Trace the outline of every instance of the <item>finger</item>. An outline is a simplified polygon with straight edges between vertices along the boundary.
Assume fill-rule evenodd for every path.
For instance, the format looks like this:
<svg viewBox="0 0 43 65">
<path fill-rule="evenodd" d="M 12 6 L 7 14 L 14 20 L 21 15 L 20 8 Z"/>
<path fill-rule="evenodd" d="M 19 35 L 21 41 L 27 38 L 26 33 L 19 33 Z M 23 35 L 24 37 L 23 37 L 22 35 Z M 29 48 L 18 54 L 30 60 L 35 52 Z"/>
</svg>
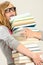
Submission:
<svg viewBox="0 0 43 65">
<path fill-rule="evenodd" d="M 43 60 L 41 59 L 42 64 L 43 62 Z"/>
<path fill-rule="evenodd" d="M 26 36 L 26 33 L 25 32 L 21 32 L 22 37 L 23 36 Z"/>
<path fill-rule="evenodd" d="M 39 60 L 38 62 L 37 60 L 36 65 L 42 65 L 42 64 Z"/>
<path fill-rule="evenodd" d="M 42 65 L 42 63 L 40 62 L 34 62 L 35 65 Z"/>
<path fill-rule="evenodd" d="M 25 31 L 20 31 L 20 34 L 23 35 L 25 34 Z"/>
<path fill-rule="evenodd" d="M 26 28 L 25 27 L 24 31 L 27 32 L 30 30 Z"/>
<path fill-rule="evenodd" d="M 43 51 L 39 52 L 36 53 L 43 54 Z"/>
<path fill-rule="evenodd" d="M 37 65 L 42 65 L 42 63 L 38 63 Z"/>
</svg>

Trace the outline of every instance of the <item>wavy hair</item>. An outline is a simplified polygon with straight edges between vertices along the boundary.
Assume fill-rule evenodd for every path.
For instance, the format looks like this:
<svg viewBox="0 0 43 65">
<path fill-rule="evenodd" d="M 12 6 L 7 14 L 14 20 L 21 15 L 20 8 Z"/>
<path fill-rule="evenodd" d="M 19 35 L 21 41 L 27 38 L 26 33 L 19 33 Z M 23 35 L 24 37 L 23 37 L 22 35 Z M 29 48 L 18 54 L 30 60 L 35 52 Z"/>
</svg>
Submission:
<svg viewBox="0 0 43 65">
<path fill-rule="evenodd" d="M 10 20 L 6 20 L 8 19 L 4 16 L 6 15 L 3 15 L 2 8 L 0 8 L 0 25 L 4 25 L 10 29 L 11 31 L 11 25 L 9 21 Z"/>
</svg>

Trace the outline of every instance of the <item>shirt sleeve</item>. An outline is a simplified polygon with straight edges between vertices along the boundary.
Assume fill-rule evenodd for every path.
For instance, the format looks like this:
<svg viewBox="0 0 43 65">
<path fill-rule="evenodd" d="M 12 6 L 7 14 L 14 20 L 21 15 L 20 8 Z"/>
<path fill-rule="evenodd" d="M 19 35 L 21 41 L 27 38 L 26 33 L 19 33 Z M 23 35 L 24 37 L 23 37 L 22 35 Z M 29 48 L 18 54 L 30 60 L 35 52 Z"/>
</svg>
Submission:
<svg viewBox="0 0 43 65">
<path fill-rule="evenodd" d="M 0 26 L 0 39 L 4 40 L 8 46 L 14 50 L 15 48 L 16 50 L 19 44 L 20 44 L 9 32 L 8 28 L 4 26 Z"/>
</svg>

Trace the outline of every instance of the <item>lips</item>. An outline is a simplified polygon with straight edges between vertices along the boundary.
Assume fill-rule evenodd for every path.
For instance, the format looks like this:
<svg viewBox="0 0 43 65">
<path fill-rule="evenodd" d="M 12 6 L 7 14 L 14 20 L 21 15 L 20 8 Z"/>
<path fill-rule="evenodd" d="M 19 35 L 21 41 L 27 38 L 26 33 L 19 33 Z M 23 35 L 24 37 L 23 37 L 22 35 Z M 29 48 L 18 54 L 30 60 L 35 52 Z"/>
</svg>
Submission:
<svg viewBox="0 0 43 65">
<path fill-rule="evenodd" d="M 15 15 L 10 15 L 10 17 L 13 17 Z"/>
<path fill-rule="evenodd" d="M 14 17 L 14 15 L 10 15 L 10 19 Z"/>
</svg>

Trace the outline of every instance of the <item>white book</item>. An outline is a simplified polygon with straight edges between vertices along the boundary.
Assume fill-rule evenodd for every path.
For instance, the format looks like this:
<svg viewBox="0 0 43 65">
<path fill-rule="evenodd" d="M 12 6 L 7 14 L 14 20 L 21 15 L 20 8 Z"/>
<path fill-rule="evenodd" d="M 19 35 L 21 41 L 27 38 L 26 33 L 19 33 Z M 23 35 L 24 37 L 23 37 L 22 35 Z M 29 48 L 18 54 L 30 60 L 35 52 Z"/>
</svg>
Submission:
<svg viewBox="0 0 43 65">
<path fill-rule="evenodd" d="M 20 22 L 16 21 L 18 22 L 13 22 L 12 25 L 12 29 L 14 26 L 18 26 L 28 24 L 34 23 L 34 20 L 25 20 L 23 21 L 18 21 Z"/>
<path fill-rule="evenodd" d="M 17 61 L 14 60 L 14 63 L 18 64 L 16 63 L 26 63 L 31 62 L 33 61 L 25 60 L 20 60 L 22 61 L 18 60 L 19 61 L 15 60 Z"/>
<path fill-rule="evenodd" d="M 28 38 L 24 40 L 20 40 L 19 42 L 25 45 L 28 44 L 32 45 L 30 44 L 36 44 L 37 46 L 40 41 L 38 39 L 34 38 Z"/>
<path fill-rule="evenodd" d="M 36 22 L 28 24 L 27 24 L 16 26 L 14 26 L 14 30 L 16 28 L 26 27 L 24 26 L 29 26 L 36 25 Z"/>
<path fill-rule="evenodd" d="M 24 13 L 26 14 L 22 14 L 15 16 L 10 17 L 10 21 L 16 20 L 20 20 L 25 18 L 28 17 L 33 17 L 28 13 Z"/>
<path fill-rule="evenodd" d="M 20 60 L 18 61 L 23 60 L 30 60 L 28 61 L 32 60 L 28 57 L 26 56 L 22 56 L 14 59 L 16 60 Z"/>
<path fill-rule="evenodd" d="M 36 65 L 32 62 L 31 63 L 27 63 L 24 65 Z"/>
<path fill-rule="evenodd" d="M 39 47 L 39 45 L 37 44 L 31 43 L 33 44 L 25 44 L 23 45 L 30 48 L 34 47 L 32 48 L 36 47 Z"/>
<path fill-rule="evenodd" d="M 32 62 L 31 63 L 27 63 L 24 65 L 36 65 Z M 43 63 L 41 64 L 43 65 Z"/>
<path fill-rule="evenodd" d="M 13 56 L 12 57 L 16 58 L 24 56 L 23 54 L 19 53 L 15 53 L 11 55 Z"/>
</svg>

